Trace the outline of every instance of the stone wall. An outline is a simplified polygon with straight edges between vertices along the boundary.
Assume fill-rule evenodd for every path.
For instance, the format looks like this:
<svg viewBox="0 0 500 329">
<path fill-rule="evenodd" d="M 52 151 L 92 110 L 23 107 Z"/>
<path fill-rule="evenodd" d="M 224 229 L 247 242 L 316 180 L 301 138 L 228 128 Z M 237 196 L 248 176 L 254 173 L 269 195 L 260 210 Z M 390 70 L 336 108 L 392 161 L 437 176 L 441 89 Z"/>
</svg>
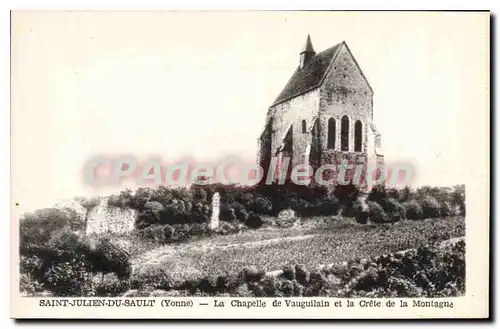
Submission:
<svg viewBox="0 0 500 329">
<path fill-rule="evenodd" d="M 372 129 L 373 122 L 373 92 L 345 42 L 339 50 L 328 73 L 319 87 L 311 90 L 304 94 L 273 106 L 269 109 L 266 123 L 272 121 L 271 133 L 263 133 L 260 146 L 260 159 L 263 160 L 263 155 L 269 153 L 273 156 L 283 147 L 283 140 L 291 126 L 292 128 L 292 165 L 299 163 L 310 163 L 315 169 L 324 164 L 340 164 L 342 160 L 346 158 L 355 163 L 361 162 L 372 165 L 376 163 L 383 164 L 383 156 L 374 152 L 375 148 Z M 346 115 L 349 119 L 349 151 L 341 151 L 341 118 Z M 335 119 L 335 148 L 328 148 L 328 123 L 331 117 Z M 362 140 L 360 152 L 355 152 L 355 123 L 359 120 L 362 124 Z M 314 125 L 317 120 L 318 124 L 317 135 L 313 135 Z M 306 133 L 303 132 L 302 120 L 306 120 Z M 278 158 L 278 163 L 282 162 Z"/>
<path fill-rule="evenodd" d="M 110 232 L 112 233 L 125 234 L 131 232 L 134 228 L 138 215 L 137 211 L 129 208 L 124 209 L 116 207 L 108 206 L 107 198 L 103 198 L 100 203 L 89 212 L 87 225 L 86 234 L 96 233 L 98 234 Z"/>
<path fill-rule="evenodd" d="M 271 150 L 274 154 L 278 148 L 282 146 L 283 139 L 290 128 L 292 126 L 293 152 L 293 161 L 302 161 L 308 144 L 310 139 L 310 133 L 302 133 L 302 120 L 306 120 L 306 124 L 307 130 L 310 130 L 314 122 L 318 115 L 319 105 L 319 89 L 315 89 L 294 98 L 290 100 L 276 105 L 270 108 L 269 115 L 273 120 L 273 130 Z"/>
<path fill-rule="evenodd" d="M 372 107 L 373 94 L 349 50 L 346 45 L 343 45 L 338 54 L 329 72 L 320 88 L 320 103 L 319 114 L 320 118 L 322 147 L 325 151 L 327 148 L 328 120 L 333 117 L 336 123 L 336 139 L 335 150 L 340 150 L 341 144 L 341 118 L 346 114 L 349 119 L 349 152 L 354 152 L 354 125 L 357 120 L 361 120 L 362 124 L 362 152 L 366 152 L 366 147 L 372 147 L 368 145 L 367 132 L 372 121 L 373 105 Z"/>
</svg>

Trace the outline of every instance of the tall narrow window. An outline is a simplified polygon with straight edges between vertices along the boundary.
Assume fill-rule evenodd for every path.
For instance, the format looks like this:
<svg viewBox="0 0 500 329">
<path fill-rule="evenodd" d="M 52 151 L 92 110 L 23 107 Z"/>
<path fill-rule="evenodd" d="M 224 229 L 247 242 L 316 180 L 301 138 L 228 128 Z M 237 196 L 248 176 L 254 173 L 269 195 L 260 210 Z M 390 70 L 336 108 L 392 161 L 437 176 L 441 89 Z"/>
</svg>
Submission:
<svg viewBox="0 0 500 329">
<path fill-rule="evenodd" d="M 355 124 L 355 132 L 354 151 L 357 152 L 361 152 L 362 150 L 362 122 L 359 120 L 357 120 Z"/>
<path fill-rule="evenodd" d="M 307 132 L 306 121 L 307 120 L 302 120 L 302 133 L 306 133 Z"/>
<path fill-rule="evenodd" d="M 349 151 L 349 119 L 347 116 L 343 116 L 341 120 L 341 150 L 344 151 Z"/>
<path fill-rule="evenodd" d="M 310 165 L 314 168 L 318 168 L 320 163 L 320 149 L 321 151 L 320 142 L 320 141 L 319 119 L 316 119 L 313 124 L 311 132 L 311 146 L 309 156 L 309 165 Z"/>
<path fill-rule="evenodd" d="M 293 150 L 293 125 L 291 125 L 284 138 L 283 141 L 284 146 L 283 147 L 282 152 L 288 154 L 286 155 L 291 155 Z"/>
<path fill-rule="evenodd" d="M 335 149 L 336 135 L 336 123 L 334 118 L 330 118 L 328 121 L 328 141 L 327 148 L 330 149 Z"/>
</svg>

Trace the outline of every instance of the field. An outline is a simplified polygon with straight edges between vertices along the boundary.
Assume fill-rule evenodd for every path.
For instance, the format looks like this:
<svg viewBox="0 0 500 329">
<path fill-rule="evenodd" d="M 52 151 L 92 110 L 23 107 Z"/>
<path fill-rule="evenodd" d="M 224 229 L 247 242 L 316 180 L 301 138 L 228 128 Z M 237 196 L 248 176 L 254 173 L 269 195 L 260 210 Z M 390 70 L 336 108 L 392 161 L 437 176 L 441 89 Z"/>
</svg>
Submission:
<svg viewBox="0 0 500 329">
<path fill-rule="evenodd" d="M 206 238 L 184 244 L 162 246 L 135 256 L 132 262 L 134 273 L 153 271 L 156 267 L 166 270 L 174 277 L 181 280 L 222 275 L 234 275 L 247 266 L 255 266 L 268 272 L 282 269 L 285 265 L 301 264 L 310 269 L 316 268 L 320 265 L 337 264 L 347 261 L 373 257 L 408 249 L 465 235 L 465 221 L 463 217 L 448 218 L 419 221 L 402 221 L 394 224 L 374 225 L 364 225 L 343 221 L 329 223 L 324 218 L 317 221 L 324 224 L 313 227 L 305 225 L 289 229 L 268 228 L 246 231 L 239 234 Z"/>
</svg>

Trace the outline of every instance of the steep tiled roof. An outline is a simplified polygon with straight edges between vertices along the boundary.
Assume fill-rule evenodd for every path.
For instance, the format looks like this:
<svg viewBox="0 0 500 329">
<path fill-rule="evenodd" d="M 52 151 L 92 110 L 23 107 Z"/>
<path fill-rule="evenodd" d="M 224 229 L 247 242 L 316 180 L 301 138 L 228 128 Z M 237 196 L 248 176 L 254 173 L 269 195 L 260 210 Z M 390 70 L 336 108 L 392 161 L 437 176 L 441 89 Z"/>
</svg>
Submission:
<svg viewBox="0 0 500 329">
<path fill-rule="evenodd" d="M 307 62 L 304 68 L 297 67 L 295 71 L 284 88 L 274 102 L 272 106 L 304 93 L 320 84 L 329 67 L 332 60 L 342 44 L 340 43 L 317 54 Z"/>
</svg>

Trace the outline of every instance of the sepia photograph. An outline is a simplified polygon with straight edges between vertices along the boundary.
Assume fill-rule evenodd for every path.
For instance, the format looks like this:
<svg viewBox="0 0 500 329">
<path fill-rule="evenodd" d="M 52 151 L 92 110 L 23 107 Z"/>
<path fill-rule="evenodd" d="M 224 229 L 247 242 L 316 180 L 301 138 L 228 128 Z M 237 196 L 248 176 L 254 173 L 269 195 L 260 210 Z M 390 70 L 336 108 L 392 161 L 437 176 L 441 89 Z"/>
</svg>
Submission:
<svg viewBox="0 0 500 329">
<path fill-rule="evenodd" d="M 324 309 L 322 317 L 332 308 L 370 308 L 373 315 L 380 305 L 412 310 L 420 317 L 436 309 L 444 318 L 461 309 L 478 310 L 476 314 L 488 314 L 489 196 L 489 100 L 490 12 L 222 11 L 13 11 L 11 17 L 11 111 L 12 291 L 16 315 L 45 312 L 86 312 L 88 318 L 111 307 L 133 312 L 155 305 L 180 309 L 202 308 L 205 315 L 219 308 L 255 311 L 273 306 L 293 310 Z M 241 313 L 241 318 L 261 316 Z"/>
</svg>

